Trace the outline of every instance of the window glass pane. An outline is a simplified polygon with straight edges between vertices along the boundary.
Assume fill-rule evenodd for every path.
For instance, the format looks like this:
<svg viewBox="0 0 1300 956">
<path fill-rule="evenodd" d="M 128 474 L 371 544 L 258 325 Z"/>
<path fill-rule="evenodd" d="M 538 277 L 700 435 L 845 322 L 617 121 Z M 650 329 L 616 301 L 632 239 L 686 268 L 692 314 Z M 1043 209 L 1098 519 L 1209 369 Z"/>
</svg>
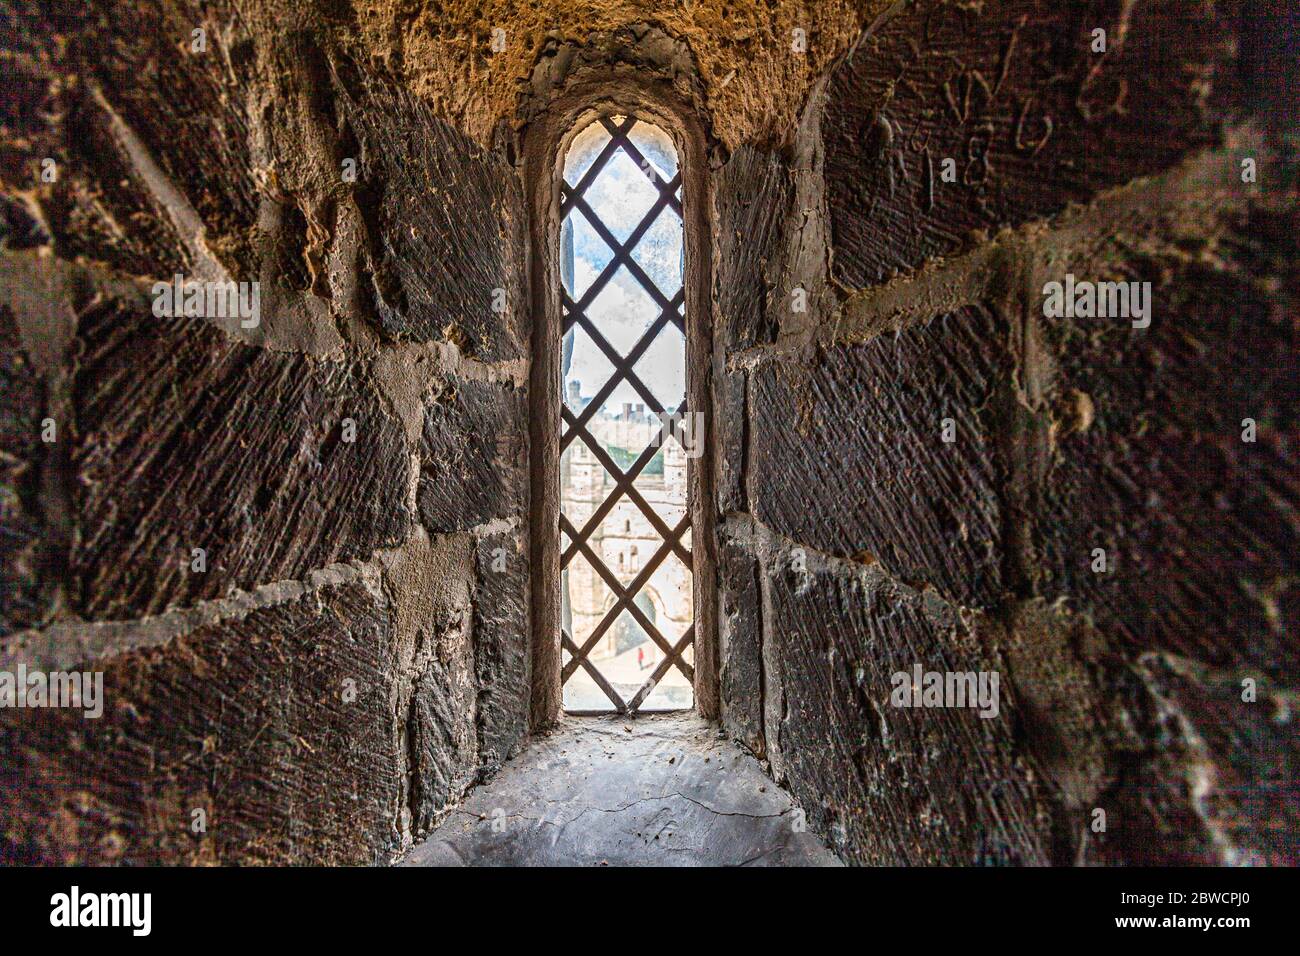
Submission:
<svg viewBox="0 0 1300 956">
<path fill-rule="evenodd" d="M 600 123 L 592 123 L 583 129 L 573 140 L 566 158 L 564 176 L 566 183 L 571 187 L 577 186 L 603 148 L 609 143 L 610 136 Z"/>
<path fill-rule="evenodd" d="M 670 208 L 664 208 L 631 253 L 633 259 L 647 275 L 666 299 L 672 299 L 683 286 L 683 249 L 682 224 L 676 213 Z"/>
<path fill-rule="evenodd" d="M 693 620 L 686 477 L 690 453 L 666 431 L 654 408 L 685 415 L 685 338 L 677 323 L 685 317 L 679 301 L 684 268 L 682 220 L 678 211 L 677 158 L 670 137 L 648 123 L 620 126 L 622 117 L 596 122 L 576 136 L 565 166 L 565 180 L 572 189 L 589 173 L 587 186 L 571 196 L 561 235 L 561 271 L 575 320 L 561 342 L 564 401 L 573 417 L 587 416 L 580 427 L 564 426 L 563 433 L 574 432 L 561 458 L 561 509 L 574 537 L 589 550 L 574 549 L 563 571 L 564 671 L 563 704 L 570 711 L 605 711 L 621 708 L 671 710 L 693 707 L 690 638 Z M 624 253 L 635 265 L 619 260 L 603 233 L 624 244 L 634 235 L 638 241 Z M 612 262 L 617 264 L 598 291 L 592 286 Z M 640 464 L 627 488 L 617 484 Z M 590 403 L 609 385 L 609 392 L 595 408 Z M 564 549 L 571 537 L 561 534 Z"/>
<path fill-rule="evenodd" d="M 676 150 L 671 139 L 664 131 L 649 123 L 637 122 L 630 131 L 628 138 L 641 154 L 649 161 L 665 182 L 672 180 L 678 174 L 678 163 Z"/>
</svg>

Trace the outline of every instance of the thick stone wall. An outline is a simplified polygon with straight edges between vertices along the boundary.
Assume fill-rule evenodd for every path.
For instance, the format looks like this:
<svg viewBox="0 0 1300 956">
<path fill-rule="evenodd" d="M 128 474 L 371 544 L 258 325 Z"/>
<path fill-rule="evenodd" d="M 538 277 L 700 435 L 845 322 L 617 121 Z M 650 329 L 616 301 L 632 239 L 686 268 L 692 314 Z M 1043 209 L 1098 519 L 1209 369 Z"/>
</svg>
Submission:
<svg viewBox="0 0 1300 956">
<path fill-rule="evenodd" d="M 1295 59 L 1278 51 L 1275 35 L 1298 29 L 1294 14 L 1268 4 L 1033 2 L 976 5 L 922 1 L 883 16 L 824 78 L 786 150 L 736 150 L 713 178 L 719 263 L 714 291 L 722 366 L 717 394 L 723 717 L 730 734 L 763 756 L 849 860 L 861 863 L 1297 863 L 1295 665 L 1300 543 L 1295 344 L 1299 301 Z M 999 712 L 894 706 L 892 675 L 922 671 L 998 673 Z M 1078 280 L 1150 282 L 1150 321 L 1048 315 L 1044 288 L 1071 275 Z"/>
<path fill-rule="evenodd" d="M 796 5 L 597 3 L 569 18 L 555 4 L 184 0 L 0 0 L 0 259 L 0 670 L 102 672 L 103 716 L 67 709 L 0 709 L 0 860 L 7 862 L 375 863 L 391 859 L 520 746 L 530 721 L 528 344 L 523 189 L 516 173 L 516 134 L 576 65 L 662 63 L 689 88 L 712 148 L 720 684 L 724 727 L 763 758 L 849 862 L 946 864 L 1299 862 L 1294 631 L 1300 611 L 1296 512 L 1297 104 L 1293 8 L 1257 2 L 918 2 Z M 1067 280 L 1151 283 L 1150 324 L 1045 312 L 1044 286 Z M 893 676 L 913 669 L 998 675 L 997 710 L 895 707 Z M 156 314 L 154 283 L 185 278 L 260 282 L 261 317 Z"/>
<path fill-rule="evenodd" d="M 6 862 L 181 863 L 375 863 L 389 860 L 520 746 L 528 730 L 527 352 L 522 191 L 512 164 L 451 128 L 380 72 L 333 45 L 309 11 L 282 16 L 206 2 L 4 3 L 4 58 L 16 95 L 4 100 L 3 266 L 0 270 L 0 670 L 102 672 L 102 717 L 71 709 L 0 709 L 0 858 Z M 154 285 L 174 278 L 260 282 L 260 321 L 254 326 L 237 316 L 158 314 Z"/>
</svg>

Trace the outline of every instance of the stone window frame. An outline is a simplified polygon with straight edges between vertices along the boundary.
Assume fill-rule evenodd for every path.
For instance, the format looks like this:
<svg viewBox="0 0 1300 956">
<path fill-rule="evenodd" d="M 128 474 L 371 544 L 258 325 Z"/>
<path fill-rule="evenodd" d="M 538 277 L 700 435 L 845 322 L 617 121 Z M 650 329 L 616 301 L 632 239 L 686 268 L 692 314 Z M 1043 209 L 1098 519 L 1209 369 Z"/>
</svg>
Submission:
<svg viewBox="0 0 1300 956">
<path fill-rule="evenodd" d="M 534 731 L 550 726 L 561 716 L 560 483 L 560 452 L 562 383 L 559 346 L 562 321 L 560 265 L 561 184 L 564 160 L 577 133 L 601 117 L 634 115 L 659 127 L 673 140 L 682 176 L 683 232 L 685 246 L 686 386 L 688 407 L 705 411 L 702 436 L 704 454 L 687 462 L 687 504 L 692 526 L 692 583 L 695 621 L 694 684 L 695 712 L 706 719 L 717 719 L 719 708 L 714 486 L 719 452 L 716 434 L 714 311 L 711 290 L 714 241 L 710 225 L 712 204 L 706 134 L 693 108 L 667 84 L 646 83 L 633 76 L 591 82 L 573 81 L 530 122 L 523 134 L 521 168 L 528 205 L 528 285 L 532 323 L 530 389 L 530 522 L 532 685 L 530 724 Z"/>
</svg>

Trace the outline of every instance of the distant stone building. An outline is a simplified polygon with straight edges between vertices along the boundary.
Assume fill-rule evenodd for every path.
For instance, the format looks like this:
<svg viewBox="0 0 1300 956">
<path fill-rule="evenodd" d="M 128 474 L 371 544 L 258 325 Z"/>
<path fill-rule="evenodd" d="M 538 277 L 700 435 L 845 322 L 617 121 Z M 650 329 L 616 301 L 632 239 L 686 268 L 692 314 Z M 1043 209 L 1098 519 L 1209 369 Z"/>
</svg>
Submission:
<svg viewBox="0 0 1300 956">
<path fill-rule="evenodd" d="M 587 541 L 622 585 L 630 585 L 661 546 L 664 540 L 639 507 L 623 494 Z M 690 571 L 675 553 L 667 555 L 638 594 L 637 604 L 670 643 L 675 643 L 693 620 L 693 598 Z M 583 441 L 575 439 L 564 452 L 561 463 L 562 511 L 579 531 L 612 491 L 614 480 Z M 678 442 L 670 439 L 636 479 L 635 488 L 671 530 L 686 513 L 686 453 Z M 579 645 L 593 632 L 614 601 L 614 594 L 583 555 L 571 560 L 563 581 L 565 627 Z M 591 420 L 587 428 L 622 468 L 630 465 L 661 428 L 659 419 L 641 404 L 626 403 L 615 415 L 603 408 Z M 662 652 L 626 610 L 591 651 L 592 661 L 609 659 L 644 643 L 646 661 L 659 661 Z M 577 382 L 570 382 L 570 406 L 579 410 L 585 403 L 577 398 Z M 683 541 L 689 551 L 689 532 Z"/>
</svg>

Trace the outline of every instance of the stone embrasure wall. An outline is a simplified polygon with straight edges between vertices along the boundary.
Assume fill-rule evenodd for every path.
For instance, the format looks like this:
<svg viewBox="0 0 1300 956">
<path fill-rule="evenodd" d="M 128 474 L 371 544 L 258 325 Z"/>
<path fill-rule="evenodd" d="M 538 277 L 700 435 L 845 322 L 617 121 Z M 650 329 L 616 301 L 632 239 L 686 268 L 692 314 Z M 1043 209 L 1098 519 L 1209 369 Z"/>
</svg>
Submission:
<svg viewBox="0 0 1300 956">
<path fill-rule="evenodd" d="M 604 60 L 624 79 L 652 61 L 681 81 L 713 138 L 718 546 L 724 722 L 793 792 L 847 860 L 864 863 L 1300 862 L 1296 733 L 1297 516 L 1295 325 L 1300 296 L 1294 14 L 1267 2 L 773 3 L 428 3 L 423 0 L 0 0 L 0 656 L 0 668 L 104 673 L 103 716 L 66 709 L 0 709 L 0 861 L 382 863 L 404 847 L 524 740 L 528 721 L 528 332 L 518 135 L 579 62 Z M 894 707 L 892 676 L 914 668 L 998 674 L 998 712 Z M 175 277 L 260 284 L 260 318 L 156 315 L 154 284 Z M 1043 287 L 1065 281 L 1151 283 L 1150 320 L 1045 314 Z"/>
<path fill-rule="evenodd" d="M 513 167 L 446 124 L 383 73 L 331 44 L 309 11 L 262 16 L 223 2 L 0 3 L 6 94 L 0 107 L 0 167 L 0 671 L 101 671 L 104 713 L 96 720 L 69 709 L 0 709 L 0 862 L 365 863 L 386 861 L 522 743 L 528 722 L 526 355 L 522 191 Z M 154 282 L 259 282 L 260 318 L 157 315 Z"/>
<path fill-rule="evenodd" d="M 1300 863 L 1296 714 L 1300 577 L 1297 322 L 1300 315 L 1300 209 L 1297 204 L 1297 66 L 1287 47 L 1300 25 L 1284 3 L 921 2 L 882 18 L 820 82 L 786 150 L 737 149 L 714 175 L 717 257 L 715 296 L 723 366 L 718 382 L 722 690 L 725 727 L 768 761 L 848 860 L 862 863 Z M 894 706 L 892 676 L 922 672 L 991 672 L 1000 676 L 998 713 Z M 1075 281 L 1150 283 L 1150 319 L 1046 313 L 1044 286 Z"/>
</svg>

